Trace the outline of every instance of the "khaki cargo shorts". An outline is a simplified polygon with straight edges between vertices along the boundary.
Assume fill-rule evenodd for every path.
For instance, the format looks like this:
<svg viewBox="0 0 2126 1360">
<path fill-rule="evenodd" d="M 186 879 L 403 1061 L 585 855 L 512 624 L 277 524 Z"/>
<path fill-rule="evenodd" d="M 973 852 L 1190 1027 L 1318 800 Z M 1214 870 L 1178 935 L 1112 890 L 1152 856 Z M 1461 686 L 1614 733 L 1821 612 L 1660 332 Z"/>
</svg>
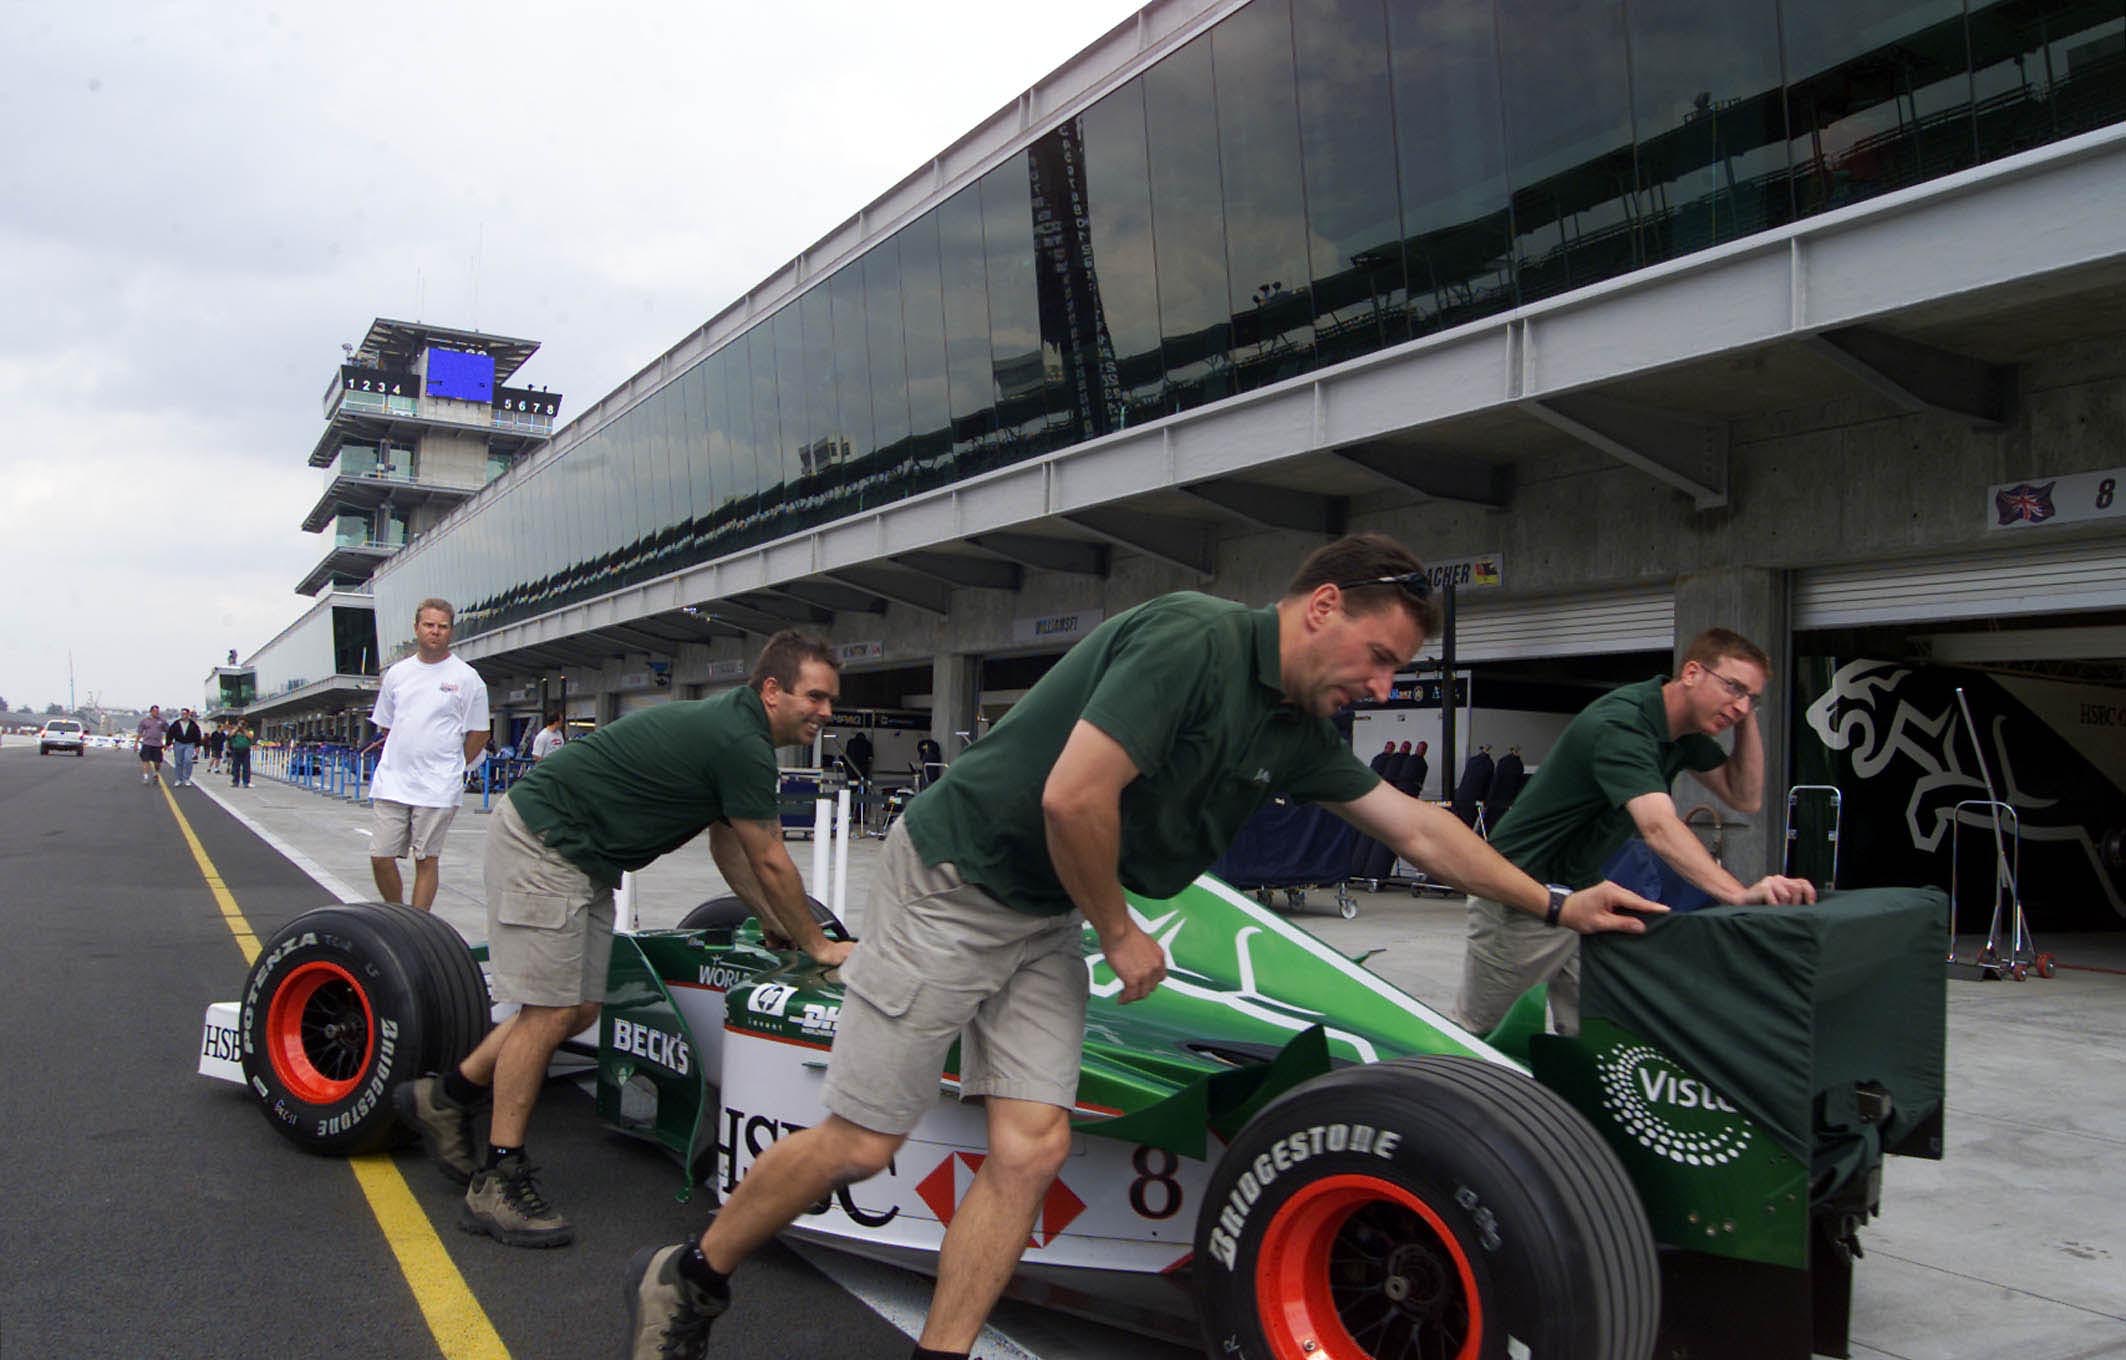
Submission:
<svg viewBox="0 0 2126 1360">
<path fill-rule="evenodd" d="M 439 857 L 448 831 L 458 811 L 457 807 L 434 807 L 410 805 L 379 798 L 372 803 L 373 826 L 370 853 L 372 858 L 396 860 L 410 856 L 417 860 Z"/>
<path fill-rule="evenodd" d="M 558 1007 L 603 1000 L 613 935 L 614 907 L 612 890 L 599 886 L 573 864 L 548 848 L 528 829 L 506 796 L 497 805 L 487 835 L 483 873 L 487 914 L 493 999 L 527 1005 Z"/>
<path fill-rule="evenodd" d="M 1040 917 L 1010 909 L 979 887 L 966 884 L 950 864 L 924 866 L 902 823 L 895 825 L 885 845 L 863 937 L 841 972 L 846 992 L 822 1097 L 826 1109 L 864 1128 L 886 1134 L 907 1134 L 937 1101 L 944 1059 L 954 1039 L 961 1039 L 960 1096 L 998 1096 L 1072 1108 L 1077 1094 L 1088 986 L 1079 913 Z"/>
</svg>

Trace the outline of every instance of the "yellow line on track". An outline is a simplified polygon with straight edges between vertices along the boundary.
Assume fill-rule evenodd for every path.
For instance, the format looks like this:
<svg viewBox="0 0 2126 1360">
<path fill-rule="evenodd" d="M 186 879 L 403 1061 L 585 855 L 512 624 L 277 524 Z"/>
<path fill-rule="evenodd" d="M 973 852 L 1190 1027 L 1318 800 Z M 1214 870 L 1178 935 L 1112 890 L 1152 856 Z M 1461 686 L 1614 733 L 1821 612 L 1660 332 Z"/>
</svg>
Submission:
<svg viewBox="0 0 2126 1360">
<path fill-rule="evenodd" d="M 451 1260 L 433 1226 L 390 1157 L 373 1155 L 348 1159 L 354 1175 L 445 1360 L 509 1360 L 509 1353 L 478 1301 Z M 162 794 L 248 966 L 261 949 L 255 934 L 179 806 L 167 783 L 161 783 Z"/>
<path fill-rule="evenodd" d="M 242 953 L 247 966 L 254 963 L 260 951 L 258 939 L 180 808 L 168 784 L 158 780 L 158 785 L 206 883 Z"/>
</svg>

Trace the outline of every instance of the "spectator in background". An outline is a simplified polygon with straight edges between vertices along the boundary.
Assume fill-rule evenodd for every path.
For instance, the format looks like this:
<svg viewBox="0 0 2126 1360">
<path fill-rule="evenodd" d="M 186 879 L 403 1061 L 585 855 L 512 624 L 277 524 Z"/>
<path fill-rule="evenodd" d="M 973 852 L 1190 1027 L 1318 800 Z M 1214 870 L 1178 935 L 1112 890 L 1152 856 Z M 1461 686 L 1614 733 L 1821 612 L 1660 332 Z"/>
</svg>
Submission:
<svg viewBox="0 0 2126 1360">
<path fill-rule="evenodd" d="M 192 770 L 204 736 L 189 707 L 182 709 L 180 719 L 168 728 L 169 748 L 173 757 L 174 769 L 173 788 L 192 785 Z"/>
<path fill-rule="evenodd" d="M 159 776 L 164 746 L 168 730 L 168 724 L 161 714 L 159 705 L 151 705 L 148 715 L 141 720 L 136 728 L 136 738 L 141 766 L 141 780 L 143 784 L 155 783 Z"/>
<path fill-rule="evenodd" d="M 228 736 L 228 724 L 226 720 L 219 720 L 206 738 L 206 747 L 208 758 L 208 773 L 212 775 L 220 773 Z"/>
<path fill-rule="evenodd" d="M 550 711 L 545 716 L 545 724 L 536 735 L 531 743 L 530 758 L 535 763 L 550 755 L 564 744 L 566 739 L 563 729 L 563 714 L 559 711 Z"/>
<path fill-rule="evenodd" d="M 466 769 L 481 753 L 488 740 L 490 719 L 486 684 L 471 666 L 450 653 L 455 611 L 447 601 L 429 597 L 417 607 L 414 626 L 417 653 L 392 664 L 383 675 L 371 720 L 384 734 L 384 749 L 372 785 L 374 828 L 370 852 L 374 879 L 383 899 L 403 901 L 403 883 L 397 859 L 410 854 L 416 867 L 410 905 L 427 911 L 438 890 L 440 851 L 462 799 Z"/>
<path fill-rule="evenodd" d="M 227 749 L 232 788 L 248 788 L 251 784 L 251 755 L 253 744 L 253 737 L 247 721 L 239 720 L 229 734 L 227 741 Z"/>
<path fill-rule="evenodd" d="M 868 780 L 870 773 L 874 750 L 872 743 L 864 731 L 858 730 L 845 745 L 844 753 L 851 770 L 859 780 Z"/>
</svg>

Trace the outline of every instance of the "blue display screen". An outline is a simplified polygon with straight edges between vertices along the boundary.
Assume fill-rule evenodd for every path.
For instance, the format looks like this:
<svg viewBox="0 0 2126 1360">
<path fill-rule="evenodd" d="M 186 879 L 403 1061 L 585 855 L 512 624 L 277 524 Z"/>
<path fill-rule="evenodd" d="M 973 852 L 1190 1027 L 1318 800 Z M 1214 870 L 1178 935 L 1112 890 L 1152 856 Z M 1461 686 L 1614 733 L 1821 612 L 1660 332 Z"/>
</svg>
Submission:
<svg viewBox="0 0 2126 1360">
<path fill-rule="evenodd" d="M 428 350 L 426 391 L 431 396 L 490 404 L 493 396 L 495 365 L 492 355 L 456 351 L 438 347 Z"/>
</svg>

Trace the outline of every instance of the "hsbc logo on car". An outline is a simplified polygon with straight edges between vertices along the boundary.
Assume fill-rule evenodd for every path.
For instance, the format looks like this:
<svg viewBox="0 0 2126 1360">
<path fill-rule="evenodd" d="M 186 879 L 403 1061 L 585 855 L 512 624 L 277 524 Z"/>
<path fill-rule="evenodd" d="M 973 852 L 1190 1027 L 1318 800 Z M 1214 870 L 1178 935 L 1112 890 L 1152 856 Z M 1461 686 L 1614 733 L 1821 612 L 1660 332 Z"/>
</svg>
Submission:
<svg viewBox="0 0 2126 1360">
<path fill-rule="evenodd" d="M 614 1050 L 632 1054 L 680 1075 L 688 1075 L 691 1070 L 691 1056 L 688 1044 L 678 1036 L 635 1021 L 617 1019 L 613 1022 L 611 1043 Z"/>
</svg>

